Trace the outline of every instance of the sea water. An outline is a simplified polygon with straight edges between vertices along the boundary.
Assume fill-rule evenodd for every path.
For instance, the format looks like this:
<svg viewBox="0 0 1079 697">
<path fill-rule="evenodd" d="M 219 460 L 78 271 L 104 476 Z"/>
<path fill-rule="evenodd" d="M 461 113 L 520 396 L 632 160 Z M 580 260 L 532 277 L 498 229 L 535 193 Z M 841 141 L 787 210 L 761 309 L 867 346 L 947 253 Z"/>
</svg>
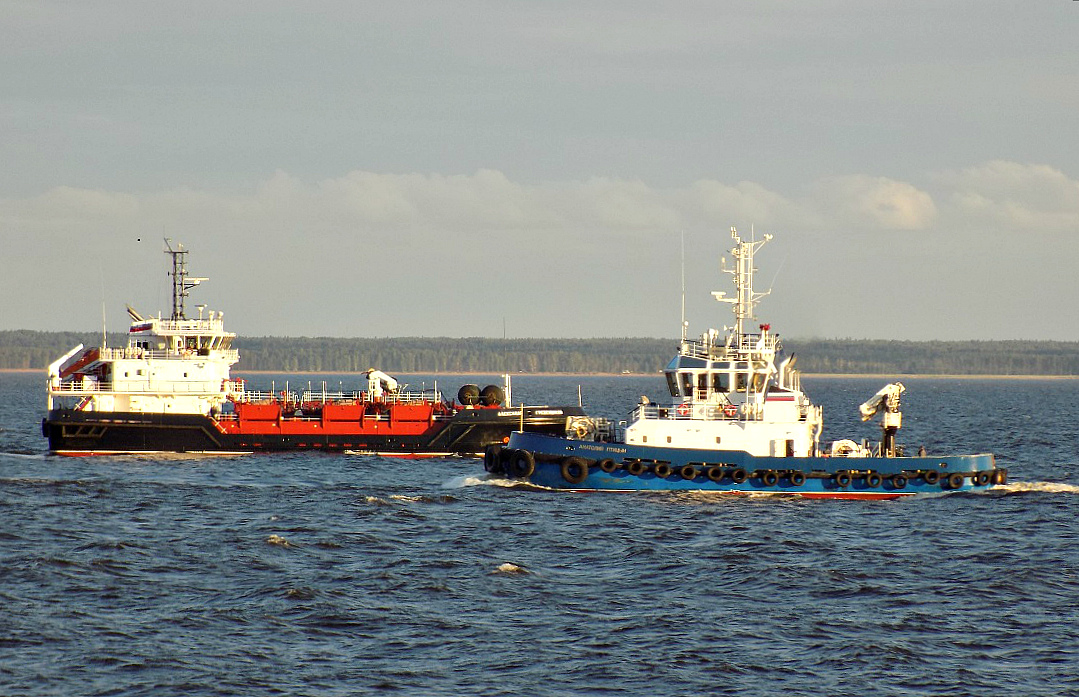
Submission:
<svg viewBox="0 0 1079 697">
<path fill-rule="evenodd" d="M 994 492 L 929 495 L 888 502 L 812 501 L 773 496 L 565 493 L 539 490 L 490 479 L 477 459 L 413 460 L 317 453 L 209 457 L 183 456 L 66 458 L 47 455 L 39 424 L 44 408 L 44 375 L 0 373 L 0 695 L 696 695 L 1079 695 L 1079 508 L 1079 381 L 907 379 L 900 443 L 938 453 L 994 452 L 1010 483 Z M 577 402 L 578 388 L 592 414 L 622 419 L 643 394 L 660 400 L 664 387 L 660 376 L 584 377 L 515 376 L 515 397 L 529 404 Z M 878 438 L 876 426 L 859 422 L 856 408 L 884 383 L 873 379 L 804 378 L 805 389 L 825 408 L 825 438 Z M 497 378 L 439 376 L 439 386 L 451 395 L 462 382 L 494 382 Z M 312 379 L 357 390 L 360 377 L 333 375 Z M 413 388 L 433 385 L 435 376 L 405 376 Z"/>
</svg>

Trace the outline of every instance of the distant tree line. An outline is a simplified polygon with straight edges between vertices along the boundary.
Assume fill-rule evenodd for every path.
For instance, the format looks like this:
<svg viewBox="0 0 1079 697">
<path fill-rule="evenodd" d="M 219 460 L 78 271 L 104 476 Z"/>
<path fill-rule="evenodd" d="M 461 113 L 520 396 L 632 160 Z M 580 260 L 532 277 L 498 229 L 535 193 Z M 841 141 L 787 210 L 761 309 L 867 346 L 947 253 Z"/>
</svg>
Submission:
<svg viewBox="0 0 1079 697">
<path fill-rule="evenodd" d="M 242 358 L 236 370 L 290 372 L 360 372 L 374 367 L 389 372 L 487 373 L 508 372 L 550 373 L 656 373 L 668 363 L 677 348 L 678 340 L 643 338 L 577 339 L 408 338 L 242 337 L 235 342 Z M 846 374 L 1079 375 L 1079 342 L 1025 341 L 965 341 L 793 340 L 784 341 L 787 354 L 797 354 L 797 367 L 805 373 Z M 0 330 L 0 369 L 42 369 L 79 343 L 91 346 L 101 345 L 102 334 Z M 110 346 L 125 346 L 126 335 L 113 333 L 106 338 Z"/>
</svg>

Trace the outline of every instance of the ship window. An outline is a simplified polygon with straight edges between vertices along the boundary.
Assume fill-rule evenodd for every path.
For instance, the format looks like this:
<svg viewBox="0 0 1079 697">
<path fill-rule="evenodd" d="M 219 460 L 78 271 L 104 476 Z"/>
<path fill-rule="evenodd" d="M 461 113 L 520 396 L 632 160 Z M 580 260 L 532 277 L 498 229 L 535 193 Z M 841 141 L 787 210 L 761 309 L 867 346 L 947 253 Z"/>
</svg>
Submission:
<svg viewBox="0 0 1079 697">
<path fill-rule="evenodd" d="M 701 397 L 703 397 L 707 394 L 708 388 L 708 374 L 703 372 L 698 375 L 698 390 L 701 394 Z"/>
<path fill-rule="evenodd" d="M 693 375 L 690 373 L 681 373 L 682 381 L 682 387 L 683 389 L 682 394 L 687 396 L 692 394 L 693 386 Z"/>
<path fill-rule="evenodd" d="M 678 389 L 675 374 L 673 373 L 667 373 L 666 376 L 668 386 L 671 396 L 678 396 Z"/>
<path fill-rule="evenodd" d="M 746 374 L 741 372 L 736 373 L 736 391 L 742 392 L 746 390 L 747 383 Z"/>
<path fill-rule="evenodd" d="M 712 373 L 712 390 L 716 392 L 726 393 L 729 392 L 729 388 L 730 382 L 728 373 Z"/>
<path fill-rule="evenodd" d="M 648 436 L 642 436 L 642 443 L 647 443 Z"/>
<path fill-rule="evenodd" d="M 718 445 L 721 441 L 721 439 L 718 435 L 715 440 Z"/>
<path fill-rule="evenodd" d="M 672 438 L 669 436 L 666 437 L 666 442 L 669 443 L 673 442 L 672 441 Z"/>
<path fill-rule="evenodd" d="M 136 372 L 137 375 L 143 375 L 143 371 L 142 369 L 138 369 Z"/>
</svg>

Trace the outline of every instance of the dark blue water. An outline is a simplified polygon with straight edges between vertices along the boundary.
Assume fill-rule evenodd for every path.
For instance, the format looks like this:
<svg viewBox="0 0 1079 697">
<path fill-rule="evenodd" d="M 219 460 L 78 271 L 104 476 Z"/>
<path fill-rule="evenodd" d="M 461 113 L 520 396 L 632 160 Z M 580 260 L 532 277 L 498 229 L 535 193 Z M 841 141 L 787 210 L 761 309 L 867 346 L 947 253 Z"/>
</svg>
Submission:
<svg viewBox="0 0 1079 697">
<path fill-rule="evenodd" d="M 313 453 L 235 457 L 61 458 L 46 456 L 38 425 L 43 410 L 42 375 L 0 375 L 0 695 L 694 695 L 1079 695 L 1079 444 L 1079 381 L 908 380 L 901 442 L 939 452 L 994 451 L 1013 482 L 997 493 L 922 496 L 893 502 L 805 501 L 790 498 L 646 494 L 571 494 L 506 487 L 485 481 L 481 462 L 465 460 L 406 461 Z M 617 417 L 642 395 L 661 397 L 660 378 L 517 378 L 514 388 L 527 403 L 576 401 L 578 383 L 594 413 Z M 884 384 L 878 380 L 806 379 L 806 389 L 825 406 L 826 437 L 876 437 L 874 425 L 857 423 L 856 406 Z M 439 385 L 455 390 L 461 380 L 442 376 Z"/>
</svg>

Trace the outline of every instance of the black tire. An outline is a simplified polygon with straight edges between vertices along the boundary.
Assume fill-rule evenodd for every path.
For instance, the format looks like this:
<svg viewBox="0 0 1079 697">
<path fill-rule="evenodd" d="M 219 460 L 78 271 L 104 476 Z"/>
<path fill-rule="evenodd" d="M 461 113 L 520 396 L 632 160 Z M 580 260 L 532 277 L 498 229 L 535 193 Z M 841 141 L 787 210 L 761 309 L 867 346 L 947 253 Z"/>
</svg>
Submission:
<svg viewBox="0 0 1079 697">
<path fill-rule="evenodd" d="M 562 460 L 561 465 L 561 473 L 564 480 L 571 484 L 580 484 L 588 477 L 589 469 L 587 461 L 578 457 L 569 457 Z"/>
<path fill-rule="evenodd" d="M 954 489 L 958 489 L 963 486 L 965 477 L 960 473 L 954 473 L 949 475 L 946 481 L 949 488 Z"/>
<path fill-rule="evenodd" d="M 834 480 L 837 486 L 842 487 L 846 487 L 850 485 L 851 481 L 851 477 L 850 473 L 844 471 L 835 473 Z"/>
<path fill-rule="evenodd" d="M 1006 484 L 1007 478 L 1007 470 L 1003 469 L 997 469 L 992 472 L 990 482 L 995 485 L 999 485 Z"/>
<path fill-rule="evenodd" d="M 617 463 L 616 463 L 611 459 L 607 458 L 599 461 L 598 464 L 599 469 L 606 473 L 611 473 L 615 471 L 618 467 Z"/>
<path fill-rule="evenodd" d="M 688 464 L 680 468 L 679 473 L 682 478 L 687 481 L 692 481 L 698 477 L 699 473 L 696 467 Z"/>
<path fill-rule="evenodd" d="M 473 384 L 467 384 L 459 388 L 458 397 L 458 401 L 464 405 L 475 405 L 479 403 L 480 399 L 480 391 L 478 386 Z"/>
<path fill-rule="evenodd" d="M 760 476 L 762 483 L 766 486 L 775 486 L 778 482 L 779 477 L 776 471 L 772 470 L 764 470 Z"/>
<path fill-rule="evenodd" d="M 625 466 L 625 468 L 630 475 L 639 476 L 644 473 L 645 467 L 642 462 L 637 461 L 634 461 Z"/>
<path fill-rule="evenodd" d="M 515 478 L 528 478 L 535 472 L 535 460 L 533 454 L 529 451 L 521 449 L 514 454 L 510 467 L 510 474 Z"/>
<path fill-rule="evenodd" d="M 724 468 L 714 466 L 707 468 L 706 473 L 707 478 L 713 482 L 719 483 L 724 478 Z"/>
<path fill-rule="evenodd" d="M 505 394 L 503 390 L 500 386 L 491 384 L 484 387 L 480 394 L 480 400 L 482 404 L 489 406 L 497 406 L 502 404 L 505 398 Z"/>
<path fill-rule="evenodd" d="M 800 471 L 796 470 L 789 473 L 789 479 L 792 486 L 799 487 L 805 484 L 806 478 L 805 474 Z"/>
<path fill-rule="evenodd" d="M 940 473 L 935 470 L 927 470 L 922 472 L 922 477 L 926 483 L 932 485 L 937 483 L 940 479 Z"/>
<path fill-rule="evenodd" d="M 900 490 L 905 488 L 908 482 L 907 477 L 901 474 L 896 474 L 891 477 L 891 483 L 894 489 Z"/>
<path fill-rule="evenodd" d="M 501 474 L 504 470 L 502 463 L 502 446 L 499 444 L 489 444 L 486 448 L 484 454 L 484 467 L 487 472 L 495 474 Z"/>
<path fill-rule="evenodd" d="M 743 468 L 737 468 L 732 470 L 730 474 L 732 481 L 739 484 L 744 483 L 749 476 Z"/>
<path fill-rule="evenodd" d="M 876 488 L 880 486 L 882 482 L 882 476 L 876 472 L 871 472 L 866 475 L 865 480 L 867 486 L 871 488 Z"/>
<path fill-rule="evenodd" d="M 979 486 L 984 486 L 990 483 L 990 474 L 987 472 L 979 472 L 976 476 L 976 484 Z"/>
<path fill-rule="evenodd" d="M 652 472 L 658 478 L 665 479 L 672 474 L 672 468 L 667 463 L 657 463 L 652 468 Z"/>
</svg>

